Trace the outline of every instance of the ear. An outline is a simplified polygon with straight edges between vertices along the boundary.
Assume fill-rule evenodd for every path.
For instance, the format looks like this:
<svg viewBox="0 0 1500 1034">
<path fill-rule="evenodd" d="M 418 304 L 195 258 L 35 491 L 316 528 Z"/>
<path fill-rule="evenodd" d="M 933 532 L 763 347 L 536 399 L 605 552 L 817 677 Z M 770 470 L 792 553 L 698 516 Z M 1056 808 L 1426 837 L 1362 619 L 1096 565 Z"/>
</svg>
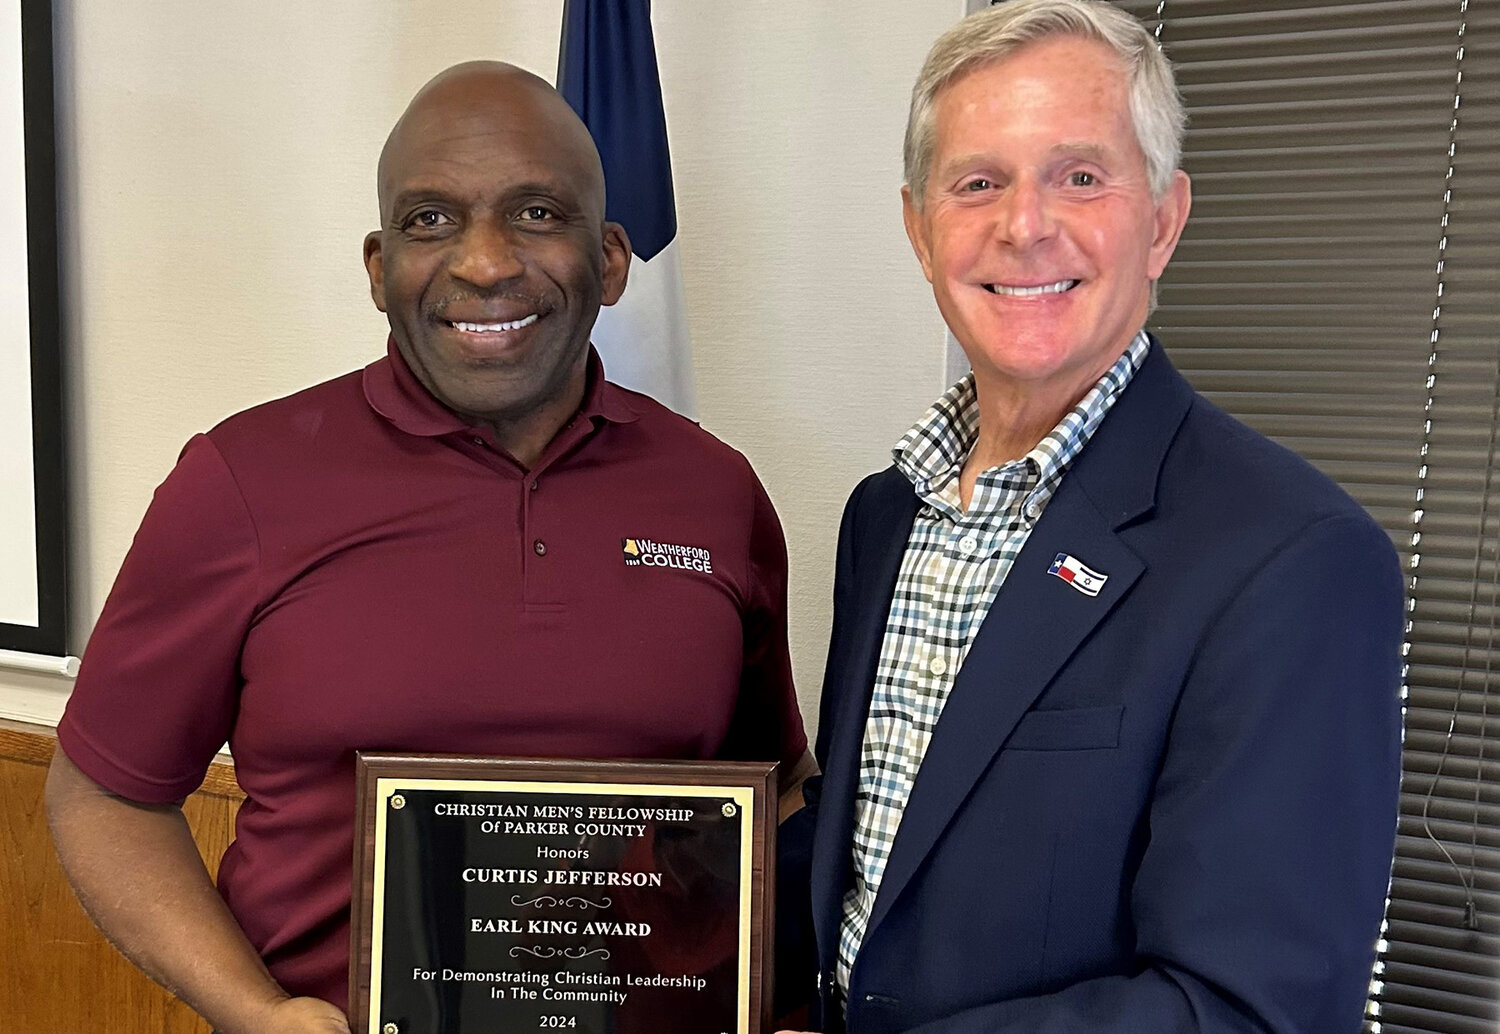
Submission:
<svg viewBox="0 0 1500 1034">
<path fill-rule="evenodd" d="M 632 256 L 631 245 L 624 227 L 618 223 L 604 222 L 602 239 L 604 260 L 601 305 L 614 305 L 625 291 Z"/>
<path fill-rule="evenodd" d="M 1156 280 L 1162 275 L 1176 247 L 1185 226 L 1191 206 L 1191 187 L 1189 178 L 1185 172 L 1177 170 L 1165 195 L 1155 206 L 1154 217 L 1154 234 L 1148 258 L 1149 279 Z"/>
<path fill-rule="evenodd" d="M 925 277 L 930 284 L 933 278 L 927 224 L 922 212 L 915 203 L 909 185 L 903 185 L 901 189 L 903 212 L 903 220 L 907 236 L 921 265 Z"/>
<path fill-rule="evenodd" d="M 369 279 L 371 295 L 377 309 L 382 312 L 386 311 L 383 282 L 382 231 L 372 231 L 365 237 L 363 247 L 364 262 Z"/>
</svg>

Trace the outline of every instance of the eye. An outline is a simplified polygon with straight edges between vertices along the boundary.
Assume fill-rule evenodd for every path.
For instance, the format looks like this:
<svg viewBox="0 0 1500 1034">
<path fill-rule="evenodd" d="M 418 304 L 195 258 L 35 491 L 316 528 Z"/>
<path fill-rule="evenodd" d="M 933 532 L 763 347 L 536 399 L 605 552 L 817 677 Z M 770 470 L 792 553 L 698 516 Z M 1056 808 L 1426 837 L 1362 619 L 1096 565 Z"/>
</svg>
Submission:
<svg viewBox="0 0 1500 1034">
<path fill-rule="evenodd" d="M 989 180 L 982 178 L 978 178 L 968 182 L 963 185 L 962 189 L 967 192 L 981 192 L 990 189 L 993 184 Z"/>
<path fill-rule="evenodd" d="M 1077 187 L 1089 187 L 1097 184 L 1097 178 L 1093 173 L 1085 171 L 1075 171 L 1069 175 L 1068 180 L 1069 185 Z"/>
<path fill-rule="evenodd" d="M 527 221 L 541 221 L 555 218 L 555 213 L 550 209 L 544 206 L 538 205 L 531 205 L 522 209 L 520 213 L 520 219 Z"/>
<path fill-rule="evenodd" d="M 407 220 L 403 227 L 407 229 L 428 230 L 438 229 L 451 222 L 450 218 L 439 210 L 428 208 L 416 210 Z"/>
</svg>

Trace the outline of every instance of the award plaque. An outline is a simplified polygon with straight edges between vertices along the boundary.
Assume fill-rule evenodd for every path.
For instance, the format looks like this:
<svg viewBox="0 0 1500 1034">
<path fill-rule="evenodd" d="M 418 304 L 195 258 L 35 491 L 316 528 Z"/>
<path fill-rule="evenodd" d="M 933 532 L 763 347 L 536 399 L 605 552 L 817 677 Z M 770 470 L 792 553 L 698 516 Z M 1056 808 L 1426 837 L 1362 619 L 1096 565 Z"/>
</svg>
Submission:
<svg viewBox="0 0 1500 1034">
<path fill-rule="evenodd" d="M 358 758 L 349 1013 L 354 1034 L 765 1034 L 770 1030 L 770 938 L 776 805 L 773 764 L 729 762 L 618 762 L 360 754 Z"/>
</svg>

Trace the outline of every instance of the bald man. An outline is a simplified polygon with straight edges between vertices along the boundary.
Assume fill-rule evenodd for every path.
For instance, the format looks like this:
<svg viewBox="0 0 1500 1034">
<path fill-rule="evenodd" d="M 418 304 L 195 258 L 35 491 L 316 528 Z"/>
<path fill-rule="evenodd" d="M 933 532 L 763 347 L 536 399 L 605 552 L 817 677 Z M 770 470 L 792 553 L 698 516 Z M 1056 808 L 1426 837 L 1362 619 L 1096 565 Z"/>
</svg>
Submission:
<svg viewBox="0 0 1500 1034">
<path fill-rule="evenodd" d="M 770 501 L 742 456 L 648 398 L 609 383 L 588 339 L 599 308 L 624 291 L 631 250 L 623 228 L 606 220 L 601 162 L 582 123 L 544 80 L 504 64 L 471 62 L 445 71 L 420 90 L 389 136 L 378 167 L 381 226 L 363 242 L 372 298 L 391 324 L 387 356 L 353 373 L 237 415 L 191 441 L 153 500 L 95 631 L 59 733 L 46 799 L 58 852 L 84 906 L 121 951 L 226 1033 L 345 1032 L 355 750 L 538 756 L 781 760 L 788 794 L 809 763 L 789 673 L 785 625 L 785 545 Z M 246 796 L 215 890 L 195 849 L 180 807 L 226 739 Z M 697 558 L 695 564 L 643 563 L 643 555 Z"/>
</svg>

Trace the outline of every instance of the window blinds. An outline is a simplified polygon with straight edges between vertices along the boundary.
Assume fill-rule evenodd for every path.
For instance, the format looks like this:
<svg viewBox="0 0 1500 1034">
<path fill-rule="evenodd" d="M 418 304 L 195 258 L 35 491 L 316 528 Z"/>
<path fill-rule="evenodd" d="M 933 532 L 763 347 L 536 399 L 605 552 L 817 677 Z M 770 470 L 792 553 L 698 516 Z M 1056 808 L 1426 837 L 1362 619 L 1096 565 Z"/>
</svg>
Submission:
<svg viewBox="0 0 1500 1034">
<path fill-rule="evenodd" d="M 1500 0 L 1116 0 L 1154 29 L 1175 65 L 1191 118 L 1184 163 L 1195 184 L 1193 213 L 1151 321 L 1174 360 L 1200 391 L 1244 421 L 1301 453 L 1339 482 L 1384 524 L 1408 565 L 1410 598 L 1403 789 L 1394 876 L 1366 1024 L 1369 1032 L 1495 1033 L 1500 1015 L 1500 695 L 1500 641 L 1500 475 L 1495 472 L 1500 391 Z"/>
</svg>

